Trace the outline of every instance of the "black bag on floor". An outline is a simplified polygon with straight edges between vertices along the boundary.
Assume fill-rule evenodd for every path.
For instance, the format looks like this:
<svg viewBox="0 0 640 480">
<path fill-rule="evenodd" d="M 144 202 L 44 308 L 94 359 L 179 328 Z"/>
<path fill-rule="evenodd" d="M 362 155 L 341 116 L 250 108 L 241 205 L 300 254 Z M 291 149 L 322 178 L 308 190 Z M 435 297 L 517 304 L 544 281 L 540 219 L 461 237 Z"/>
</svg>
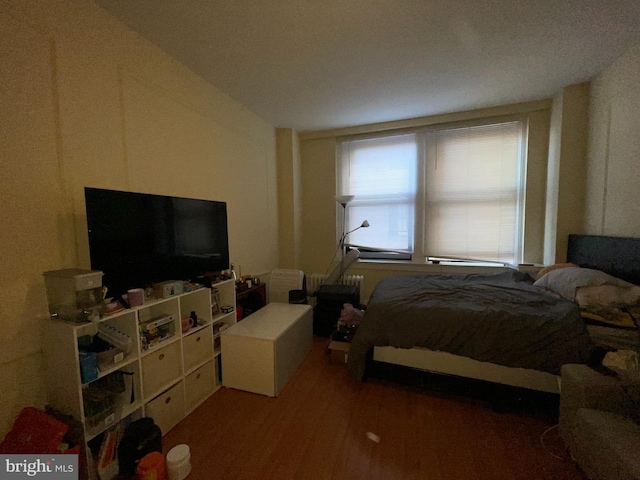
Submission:
<svg viewBox="0 0 640 480">
<path fill-rule="evenodd" d="M 152 418 L 144 417 L 131 423 L 126 427 L 118 448 L 119 474 L 123 476 L 131 476 L 135 475 L 138 462 L 146 455 L 155 451 L 162 453 L 162 435 L 160 427 L 155 424 Z"/>
</svg>

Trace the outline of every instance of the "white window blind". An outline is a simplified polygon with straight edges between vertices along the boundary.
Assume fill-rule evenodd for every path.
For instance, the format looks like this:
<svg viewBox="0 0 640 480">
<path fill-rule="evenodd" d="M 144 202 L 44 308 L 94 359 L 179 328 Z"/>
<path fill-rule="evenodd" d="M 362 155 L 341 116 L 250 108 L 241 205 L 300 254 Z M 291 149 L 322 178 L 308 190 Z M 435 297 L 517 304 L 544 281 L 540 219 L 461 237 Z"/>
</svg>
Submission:
<svg viewBox="0 0 640 480">
<path fill-rule="evenodd" d="M 355 195 L 346 208 L 346 232 L 354 229 L 367 219 L 371 227 L 358 229 L 346 238 L 346 243 L 369 248 L 374 251 L 401 252 L 416 262 L 423 262 L 430 258 L 493 261 L 509 263 L 521 261 L 524 207 L 525 123 L 518 120 L 495 124 L 487 124 L 450 128 L 429 128 L 406 134 L 344 141 L 340 143 L 338 189 L 339 195 Z M 383 254 L 373 253 L 368 256 L 384 258 Z"/>
<path fill-rule="evenodd" d="M 448 257 L 511 262 L 517 261 L 520 257 L 520 234 L 522 223 L 522 183 L 521 139 L 522 127 L 520 121 L 498 124 L 435 131 L 435 152 L 426 158 L 425 219 L 425 242 L 427 255 L 435 257 Z"/>
<path fill-rule="evenodd" d="M 418 157 L 418 151 L 415 134 L 404 135 L 348 141 L 341 144 L 341 175 L 339 175 L 339 193 L 345 195 L 355 195 L 346 210 L 346 231 L 355 230 L 365 219 L 369 221 L 370 227 L 357 230 L 348 236 L 345 243 L 393 251 L 412 252 L 414 237 L 415 200 L 417 183 L 416 176 Z"/>
</svg>

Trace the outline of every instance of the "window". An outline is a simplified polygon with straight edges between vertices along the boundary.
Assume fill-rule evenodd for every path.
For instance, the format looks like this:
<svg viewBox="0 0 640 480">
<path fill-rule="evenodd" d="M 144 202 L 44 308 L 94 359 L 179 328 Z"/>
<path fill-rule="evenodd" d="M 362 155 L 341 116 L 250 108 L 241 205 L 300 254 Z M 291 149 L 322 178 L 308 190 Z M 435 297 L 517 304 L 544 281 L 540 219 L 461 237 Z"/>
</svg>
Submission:
<svg viewBox="0 0 640 480">
<path fill-rule="evenodd" d="M 346 240 L 350 243 L 386 251 L 397 251 L 407 254 L 413 252 L 415 210 L 417 183 L 417 173 L 418 153 L 416 134 L 349 141 L 342 144 L 343 169 L 341 177 L 343 183 L 342 190 L 356 197 L 350 202 L 347 211 L 347 231 L 355 229 L 366 218 L 372 227 L 353 232 Z"/>
<path fill-rule="evenodd" d="M 407 134 L 348 140 L 340 142 L 338 188 L 341 195 L 355 195 L 345 211 L 347 231 L 357 228 L 365 218 L 371 227 L 357 230 L 348 236 L 346 243 L 359 246 L 364 257 L 377 258 L 393 257 L 423 262 L 429 259 L 465 259 L 502 262 L 518 262 L 522 256 L 523 203 L 524 181 L 524 122 L 518 120 L 501 123 L 437 129 L 425 129 Z"/>
</svg>

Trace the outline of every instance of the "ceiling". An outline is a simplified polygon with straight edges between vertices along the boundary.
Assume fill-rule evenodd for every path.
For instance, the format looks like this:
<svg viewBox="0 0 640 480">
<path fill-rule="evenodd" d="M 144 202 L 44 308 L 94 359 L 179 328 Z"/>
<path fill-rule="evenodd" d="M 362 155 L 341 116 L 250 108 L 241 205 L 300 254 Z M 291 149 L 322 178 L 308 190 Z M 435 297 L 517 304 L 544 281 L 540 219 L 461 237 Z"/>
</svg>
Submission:
<svg viewBox="0 0 640 480">
<path fill-rule="evenodd" d="M 567 85 L 589 80 L 634 44 L 640 42 L 640 0 L 266 0 L 95 0 L 98 4 L 212 84 L 274 126 L 309 131 L 425 116 L 552 97 Z"/>
</svg>

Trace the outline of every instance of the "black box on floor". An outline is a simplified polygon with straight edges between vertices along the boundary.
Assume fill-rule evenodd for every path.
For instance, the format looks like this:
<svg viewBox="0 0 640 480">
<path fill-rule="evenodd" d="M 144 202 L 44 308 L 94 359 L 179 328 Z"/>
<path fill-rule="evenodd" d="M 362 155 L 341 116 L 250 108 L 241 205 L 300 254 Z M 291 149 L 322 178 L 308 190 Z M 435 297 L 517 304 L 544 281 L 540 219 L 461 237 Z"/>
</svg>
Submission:
<svg viewBox="0 0 640 480">
<path fill-rule="evenodd" d="M 329 337 L 335 330 L 344 304 L 348 303 L 359 308 L 360 298 L 359 291 L 356 286 L 348 285 L 321 285 L 316 295 L 316 303 L 313 314 L 313 331 L 316 336 Z"/>
</svg>

